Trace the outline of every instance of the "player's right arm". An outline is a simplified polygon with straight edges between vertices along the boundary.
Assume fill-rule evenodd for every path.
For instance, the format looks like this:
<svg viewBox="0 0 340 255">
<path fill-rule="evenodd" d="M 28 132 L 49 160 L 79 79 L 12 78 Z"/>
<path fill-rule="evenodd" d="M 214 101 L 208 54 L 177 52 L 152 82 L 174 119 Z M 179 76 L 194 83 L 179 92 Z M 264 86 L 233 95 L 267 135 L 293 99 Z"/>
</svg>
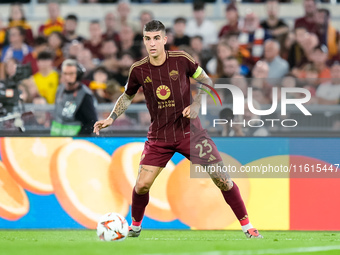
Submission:
<svg viewBox="0 0 340 255">
<path fill-rule="evenodd" d="M 100 130 L 109 126 L 112 125 L 115 120 L 122 114 L 123 114 L 131 103 L 135 95 L 130 96 L 128 95 L 124 92 L 118 99 L 111 113 L 107 119 L 98 121 L 94 124 L 94 131 L 92 131 L 98 135 Z"/>
</svg>

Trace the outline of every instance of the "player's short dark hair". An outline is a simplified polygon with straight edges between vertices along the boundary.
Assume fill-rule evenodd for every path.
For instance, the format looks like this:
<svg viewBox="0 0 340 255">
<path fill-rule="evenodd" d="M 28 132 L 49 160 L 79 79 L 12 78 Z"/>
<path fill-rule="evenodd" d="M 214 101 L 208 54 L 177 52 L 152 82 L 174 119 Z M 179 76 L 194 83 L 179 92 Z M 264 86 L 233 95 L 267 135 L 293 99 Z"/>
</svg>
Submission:
<svg viewBox="0 0 340 255">
<path fill-rule="evenodd" d="M 53 60 L 53 56 L 51 52 L 45 51 L 43 51 L 39 53 L 37 57 L 37 60 Z"/>
<path fill-rule="evenodd" d="M 142 29 L 146 32 L 150 32 L 163 31 L 165 34 L 165 27 L 163 23 L 158 20 L 153 20 L 145 24 L 144 29 Z"/>
<path fill-rule="evenodd" d="M 194 1 L 193 6 L 193 10 L 195 11 L 199 11 L 204 10 L 205 6 L 205 3 L 202 1 Z"/>
<path fill-rule="evenodd" d="M 74 14 L 70 14 L 66 16 L 65 20 L 72 20 L 76 22 L 78 22 L 78 17 Z"/>
<path fill-rule="evenodd" d="M 181 23 L 187 24 L 186 23 L 186 19 L 183 17 L 179 17 L 174 20 L 174 24 Z"/>
<path fill-rule="evenodd" d="M 38 36 L 34 41 L 34 46 L 40 46 L 46 44 L 47 44 L 47 39 L 43 36 Z"/>
</svg>

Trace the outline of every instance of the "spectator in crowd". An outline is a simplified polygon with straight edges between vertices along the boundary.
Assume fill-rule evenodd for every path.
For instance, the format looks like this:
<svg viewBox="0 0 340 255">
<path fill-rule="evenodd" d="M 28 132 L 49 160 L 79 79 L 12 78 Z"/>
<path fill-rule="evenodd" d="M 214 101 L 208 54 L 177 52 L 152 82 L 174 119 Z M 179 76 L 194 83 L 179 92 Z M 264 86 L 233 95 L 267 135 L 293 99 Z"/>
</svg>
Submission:
<svg viewBox="0 0 340 255">
<path fill-rule="evenodd" d="M 316 0 L 304 0 L 303 3 L 304 10 L 305 12 L 305 16 L 301 17 L 296 19 L 294 25 L 294 29 L 296 29 L 298 27 L 304 27 L 308 32 L 313 33 L 317 33 L 317 26 L 315 20 L 316 11 L 317 9 L 316 4 Z"/>
<path fill-rule="evenodd" d="M 128 26 L 123 26 L 121 29 L 120 33 L 121 47 L 121 51 L 130 51 L 134 55 L 135 59 L 140 59 L 141 55 L 141 46 L 138 42 L 137 45 L 134 40 L 134 33 L 132 27 Z"/>
<path fill-rule="evenodd" d="M 320 83 L 319 82 L 318 76 L 319 74 L 317 69 L 314 64 L 310 63 L 307 63 L 302 69 L 301 75 L 302 73 L 303 75 L 303 79 L 299 79 L 299 86 L 300 86 L 310 91 L 312 99 L 307 103 L 312 103 L 312 101 L 314 102 L 315 97 L 316 89 Z M 297 95 L 297 97 L 300 96 L 302 95 Z"/>
<path fill-rule="evenodd" d="M 27 21 L 25 15 L 23 7 L 20 3 L 16 3 L 11 5 L 10 10 L 10 14 L 8 20 L 8 28 L 17 27 L 17 26 L 21 27 L 25 30 L 25 34 L 24 39 L 25 43 L 29 45 L 33 45 L 34 41 L 34 39 L 31 27 Z"/>
<path fill-rule="evenodd" d="M 326 64 L 328 55 L 328 50 L 326 45 L 318 45 L 313 49 L 312 56 L 311 58 L 312 62 L 318 71 L 318 78 L 323 79 L 327 79 L 331 78 L 331 73 L 329 68 Z"/>
<path fill-rule="evenodd" d="M 19 64 L 18 60 L 12 57 L 13 58 L 10 58 L 5 62 L 3 66 L 4 68 L 4 75 L 2 79 L 11 80 L 13 79 L 16 73 L 16 69 L 18 64 Z"/>
<path fill-rule="evenodd" d="M 295 76 L 291 74 L 288 74 L 284 76 L 281 81 L 281 86 L 285 88 L 292 88 L 297 86 L 297 77 L 295 77 Z"/>
<path fill-rule="evenodd" d="M 316 15 L 316 24 L 317 24 L 319 40 L 320 44 L 324 44 L 327 45 L 329 54 L 329 58 L 331 58 L 337 54 L 337 42 L 338 32 L 332 25 L 330 21 L 330 11 L 325 8 L 321 8 L 317 10 Z"/>
<path fill-rule="evenodd" d="M 173 51 L 178 50 L 178 47 L 174 45 L 174 34 L 172 28 L 166 28 L 165 32 L 167 37 L 167 41 L 165 46 L 165 50 L 168 50 Z"/>
<path fill-rule="evenodd" d="M 107 98 L 110 99 L 110 102 L 116 102 L 119 97 L 121 96 L 124 91 L 124 87 L 120 86 L 120 85 L 116 80 L 112 79 L 110 79 L 109 81 L 108 79 L 106 92 L 107 94 Z"/>
<path fill-rule="evenodd" d="M 117 26 L 117 31 L 120 32 L 121 28 L 124 26 L 129 26 L 133 28 L 133 29 L 135 28 L 135 24 L 131 21 L 129 17 L 130 13 L 130 7 L 129 3 L 123 0 L 124 1 L 119 1 L 117 8 L 118 15 Z"/>
<path fill-rule="evenodd" d="M 247 99 L 245 99 L 243 120 L 239 115 L 234 117 L 232 128 L 229 134 L 229 136 L 251 136 L 249 137 L 256 136 L 269 136 L 270 134 L 266 127 L 262 126 L 261 128 L 260 123 L 261 125 L 260 120 L 256 123 L 255 119 L 259 120 L 261 118 L 260 117 L 250 111 L 248 106 Z M 254 108 L 259 110 L 261 109 L 261 105 L 258 101 L 253 99 L 253 106 Z M 260 127 L 248 127 L 248 126 L 247 122 L 251 120 L 254 120 L 250 123 L 254 126 L 258 125 Z M 246 125 L 242 125 L 243 121 L 245 121 Z M 240 124 L 233 124 L 235 123 L 242 123 Z"/>
<path fill-rule="evenodd" d="M 269 67 L 268 79 L 269 78 L 281 78 L 286 75 L 289 71 L 289 65 L 287 61 L 281 58 L 279 54 L 280 50 L 280 45 L 277 40 L 269 39 L 265 41 L 264 48 L 264 59 L 267 63 Z"/>
<path fill-rule="evenodd" d="M 38 36 L 35 40 L 33 51 L 29 53 L 29 54 L 25 56 L 22 62 L 24 64 L 30 64 L 32 70 L 32 74 L 34 74 L 38 72 L 37 57 L 41 51 L 46 51 L 48 46 L 46 38 L 41 36 Z"/>
<path fill-rule="evenodd" d="M 223 60 L 228 58 L 228 57 L 232 56 L 232 51 L 230 47 L 225 40 L 220 40 L 216 48 L 216 53 L 214 57 L 207 62 L 206 68 L 209 74 L 209 75 L 213 76 L 218 77 L 222 76 L 223 70 Z"/>
<path fill-rule="evenodd" d="M 47 104 L 54 104 L 57 90 L 59 83 L 59 77 L 58 73 L 53 68 L 53 55 L 49 52 L 43 51 L 39 53 L 37 58 L 38 68 L 38 72 L 32 76 L 35 85 L 40 96 L 46 99 Z"/>
<path fill-rule="evenodd" d="M 256 62 L 256 63 L 252 71 L 251 87 L 253 88 L 253 95 L 249 95 L 247 96 L 251 96 L 258 101 L 261 105 L 264 104 L 268 104 L 271 102 L 270 97 L 271 99 L 272 85 L 268 83 L 269 67 L 266 62 L 261 60 L 261 61 Z"/>
<path fill-rule="evenodd" d="M 283 20 L 279 18 L 279 1 L 277 0 L 267 0 L 266 5 L 267 15 L 267 19 L 263 20 L 260 25 L 261 25 L 261 27 L 265 29 L 266 33 L 270 35 L 273 39 L 274 38 L 282 45 L 285 35 L 289 32 L 289 28 L 287 24 Z"/>
<path fill-rule="evenodd" d="M 280 56 L 284 59 L 288 61 L 289 52 L 292 46 L 295 42 L 295 36 L 294 32 L 290 32 L 283 36 L 283 37 L 280 49 Z"/>
<path fill-rule="evenodd" d="M 4 45 L 6 37 L 6 27 L 4 25 L 1 15 L 0 16 L 0 52 L 1 50 Z"/>
<path fill-rule="evenodd" d="M 239 27 L 238 29 L 239 23 L 238 21 L 239 17 L 238 10 L 236 4 L 233 2 L 232 2 L 227 5 L 225 13 L 227 24 L 222 27 L 219 33 L 218 37 L 220 38 L 230 33 L 230 32 L 237 33 L 239 32 Z"/>
<path fill-rule="evenodd" d="M 261 60 L 261 61 L 256 62 L 256 63 L 252 71 L 252 78 L 259 79 L 267 79 L 269 74 L 269 66 L 267 62 Z M 262 86 L 259 88 L 263 88 Z"/>
<path fill-rule="evenodd" d="M 78 53 L 77 58 L 78 63 L 80 63 L 85 69 L 85 71 L 83 75 L 84 79 L 88 79 L 90 75 L 95 68 L 96 66 L 93 60 L 91 51 L 89 49 L 85 48 Z"/>
<path fill-rule="evenodd" d="M 234 73 L 231 78 L 226 81 L 221 80 L 222 83 L 228 82 L 227 83 L 237 87 L 241 90 L 245 98 L 247 97 L 248 91 L 248 84 L 246 79 L 244 76 L 237 74 L 239 73 Z M 233 104 L 234 100 L 233 96 L 229 90 L 222 90 L 219 92 L 219 95 L 223 95 L 223 103 L 226 104 Z"/>
<path fill-rule="evenodd" d="M 109 74 L 105 67 L 101 66 L 99 66 L 93 70 L 93 80 L 90 82 L 89 87 L 92 91 L 98 103 L 105 103 L 110 102 L 110 99 L 107 99 L 106 91 L 107 87 L 107 83 L 109 78 Z"/>
<path fill-rule="evenodd" d="M 306 28 L 302 27 L 296 27 L 294 31 L 295 33 L 295 41 L 292 45 L 289 51 L 288 56 L 288 61 L 290 68 L 291 69 L 295 68 L 299 68 L 301 67 L 308 62 L 308 60 L 304 50 L 304 45 L 305 40 L 308 36 L 308 34 Z"/>
<path fill-rule="evenodd" d="M 319 104 L 332 105 L 338 105 L 340 101 L 340 62 L 334 62 L 334 63 L 331 68 L 331 80 L 327 82 L 321 84 L 317 89 L 316 94 L 318 101 Z"/>
<path fill-rule="evenodd" d="M 103 59 L 103 57 L 101 53 L 102 43 L 102 31 L 99 20 L 92 20 L 89 25 L 89 34 L 90 36 L 88 41 L 87 39 L 84 43 L 84 47 L 89 49 L 91 51 L 92 55 L 93 58 L 101 60 Z"/>
<path fill-rule="evenodd" d="M 279 89 L 284 88 L 293 88 L 297 87 L 297 77 L 291 74 L 288 74 L 282 78 L 280 83 L 278 84 L 282 86 L 278 86 Z M 287 93 L 286 96 L 286 98 L 290 99 L 299 98 L 301 98 L 300 97 L 299 93 Z"/>
<path fill-rule="evenodd" d="M 243 24 L 244 25 L 240 28 L 241 32 L 238 38 L 239 42 L 241 48 L 247 49 L 250 53 L 252 58 L 255 62 L 259 60 L 262 57 L 263 53 L 263 44 L 266 39 L 270 38 L 270 37 L 265 31 L 262 27 L 260 27 L 258 16 L 252 11 L 249 11 L 245 16 Z"/>
<path fill-rule="evenodd" d="M 179 46 L 184 45 L 189 46 L 190 44 L 190 37 L 185 34 L 186 26 L 186 19 L 182 17 L 179 17 L 174 20 L 173 28 L 174 36 L 174 45 L 178 47 Z"/>
<path fill-rule="evenodd" d="M 24 82 L 26 81 L 21 81 L 18 85 L 18 89 L 20 93 L 20 99 L 21 99 L 23 103 L 32 103 L 33 100 L 30 94 L 29 88 L 28 87 L 26 83 Z"/>
<path fill-rule="evenodd" d="M 64 54 L 66 58 L 76 59 L 78 55 L 84 48 L 84 47 L 83 43 L 76 40 L 70 43 L 67 49 L 67 52 Z M 65 47 L 64 48 L 65 50 Z"/>
<path fill-rule="evenodd" d="M 2 51 L 1 60 L 1 62 L 6 62 L 8 59 L 13 58 L 17 60 L 20 64 L 22 62 L 25 56 L 32 52 L 32 48 L 25 43 L 24 44 L 25 33 L 26 33 L 23 27 L 17 26 L 18 27 L 13 27 L 9 29 L 9 45 L 4 47 Z"/>
<path fill-rule="evenodd" d="M 119 61 L 117 55 L 118 57 L 118 48 L 116 45 L 114 40 L 110 39 L 107 39 L 103 41 L 102 45 L 101 54 L 102 54 L 104 59 L 103 60 L 101 64 L 103 66 L 107 69 L 108 72 L 113 73 L 117 73 L 118 69 L 118 63 Z"/>
<path fill-rule="evenodd" d="M 239 74 L 240 67 L 238 62 L 236 58 L 232 56 L 228 57 L 223 60 L 223 72 L 222 76 L 218 77 L 219 78 L 230 78 L 234 76 L 235 75 Z"/>
<path fill-rule="evenodd" d="M 145 24 L 153 20 L 154 15 L 153 14 L 151 11 L 144 10 L 140 12 L 139 19 L 139 29 L 136 33 L 134 39 L 136 45 L 142 45 L 143 41 L 143 31 Z"/>
<path fill-rule="evenodd" d="M 64 39 L 63 35 L 59 32 L 53 32 L 48 36 L 47 40 L 48 42 L 48 46 L 52 52 L 53 52 L 54 56 L 53 66 L 58 69 L 60 70 L 61 65 L 64 60 L 63 48 L 64 46 Z"/>
<path fill-rule="evenodd" d="M 222 40 L 226 40 L 227 45 L 228 44 L 232 51 L 232 56 L 234 56 L 237 60 L 241 68 L 240 70 L 240 74 L 244 75 L 248 75 L 250 71 L 250 70 L 254 64 L 254 62 L 251 58 L 250 52 L 245 48 L 244 47 L 240 47 L 239 40 L 238 41 L 239 34 L 237 33 L 230 32 L 230 33 L 222 38 Z"/>
<path fill-rule="evenodd" d="M 206 69 L 206 65 L 209 60 L 213 57 L 212 51 L 210 49 L 206 48 L 204 48 L 203 39 L 201 36 L 192 36 L 190 40 L 190 46 L 195 53 L 196 54 L 198 55 L 199 59 L 200 66 L 204 69 Z"/>
<path fill-rule="evenodd" d="M 52 2 L 47 5 L 48 10 L 49 18 L 44 24 L 39 27 L 39 35 L 45 36 L 49 36 L 52 32 L 58 32 L 62 33 L 63 31 L 64 25 L 64 21 L 62 17 L 60 15 L 60 11 L 59 4 L 56 2 Z"/>
<path fill-rule="evenodd" d="M 51 135 L 58 136 L 65 136 L 88 135 L 92 134 L 93 126 L 97 119 L 97 114 L 95 108 L 95 102 L 91 90 L 81 83 L 82 76 L 84 72 L 84 68 L 80 66 L 76 60 L 70 59 L 66 59 L 62 65 L 62 79 L 63 83 L 59 86 L 56 97 L 55 110 L 55 118 L 52 123 L 51 130 Z"/>
<path fill-rule="evenodd" d="M 42 126 L 45 128 L 49 128 L 50 126 L 51 115 L 49 112 L 45 111 L 34 111 L 34 116 L 37 125 Z M 47 103 L 46 99 L 44 97 L 38 96 L 32 100 L 32 103 L 35 105 L 46 105 Z"/>
<path fill-rule="evenodd" d="M 130 68 L 131 66 L 134 62 L 134 57 L 132 53 L 128 51 L 126 51 L 121 54 L 118 65 L 119 67 L 118 73 L 115 74 L 113 78 L 123 87 L 126 85 L 129 73 Z"/>
<path fill-rule="evenodd" d="M 105 31 L 102 36 L 103 40 L 112 40 L 115 42 L 116 46 L 120 47 L 120 42 L 119 33 L 117 32 L 116 21 L 116 17 L 114 13 L 112 12 L 108 12 L 105 16 L 104 20 L 105 26 Z"/>
<path fill-rule="evenodd" d="M 65 39 L 65 43 L 69 44 L 73 41 L 83 42 L 85 39 L 81 36 L 77 34 L 78 18 L 76 15 L 72 14 L 69 15 L 65 17 L 64 29 L 63 34 Z"/>
<path fill-rule="evenodd" d="M 217 44 L 218 40 L 216 28 L 214 23 L 206 18 L 205 15 L 205 7 L 204 2 L 194 2 L 193 5 L 194 19 L 191 20 L 187 22 L 186 30 L 186 34 L 191 37 L 197 36 L 198 35 L 202 37 L 203 39 L 203 44 L 204 48 L 206 48 Z"/>
</svg>

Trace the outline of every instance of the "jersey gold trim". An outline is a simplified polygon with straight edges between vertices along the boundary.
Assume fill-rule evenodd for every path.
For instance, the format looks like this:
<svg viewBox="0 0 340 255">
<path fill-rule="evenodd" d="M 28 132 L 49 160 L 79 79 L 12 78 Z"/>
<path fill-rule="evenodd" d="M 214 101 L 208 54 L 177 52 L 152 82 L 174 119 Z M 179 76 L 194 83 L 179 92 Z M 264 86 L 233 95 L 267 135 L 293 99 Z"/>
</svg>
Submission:
<svg viewBox="0 0 340 255">
<path fill-rule="evenodd" d="M 148 61 L 148 57 L 143 58 L 142 60 L 138 61 L 133 64 L 132 65 L 130 68 L 129 75 L 129 77 L 131 73 L 134 68 L 146 63 Z"/>
<path fill-rule="evenodd" d="M 195 61 L 192 56 L 191 57 L 188 53 L 180 51 L 169 51 L 169 56 L 172 57 L 179 57 L 181 56 L 186 58 L 190 61 L 195 64 Z"/>
</svg>

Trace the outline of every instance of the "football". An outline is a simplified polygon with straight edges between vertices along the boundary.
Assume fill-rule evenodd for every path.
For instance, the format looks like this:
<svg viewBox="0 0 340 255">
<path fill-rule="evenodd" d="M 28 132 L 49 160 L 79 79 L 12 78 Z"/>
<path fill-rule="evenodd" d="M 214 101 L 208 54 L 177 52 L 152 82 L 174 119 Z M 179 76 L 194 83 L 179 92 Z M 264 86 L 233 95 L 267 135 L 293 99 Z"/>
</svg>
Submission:
<svg viewBox="0 0 340 255">
<path fill-rule="evenodd" d="M 97 234 L 100 239 L 104 241 L 124 241 L 128 234 L 128 223 L 126 219 L 121 215 L 117 213 L 112 212 L 106 214 L 102 216 L 98 222 L 97 227 Z"/>
</svg>

